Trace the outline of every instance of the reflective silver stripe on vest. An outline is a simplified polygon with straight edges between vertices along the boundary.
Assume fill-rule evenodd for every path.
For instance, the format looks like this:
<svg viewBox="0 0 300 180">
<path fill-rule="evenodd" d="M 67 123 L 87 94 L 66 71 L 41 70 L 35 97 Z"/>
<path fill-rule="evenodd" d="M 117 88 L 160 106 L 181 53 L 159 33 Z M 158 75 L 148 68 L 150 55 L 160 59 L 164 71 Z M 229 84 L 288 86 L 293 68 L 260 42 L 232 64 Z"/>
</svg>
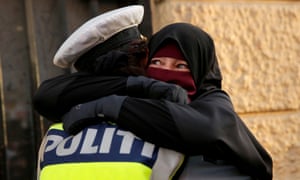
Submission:
<svg viewBox="0 0 300 180">
<path fill-rule="evenodd" d="M 161 148 L 160 148 L 158 153 L 158 157 L 153 167 L 152 168 L 152 174 L 151 179 L 154 180 L 165 180 L 170 179 L 174 176 L 176 172 L 182 164 L 184 160 L 184 155 L 180 153 L 169 149 Z"/>
</svg>

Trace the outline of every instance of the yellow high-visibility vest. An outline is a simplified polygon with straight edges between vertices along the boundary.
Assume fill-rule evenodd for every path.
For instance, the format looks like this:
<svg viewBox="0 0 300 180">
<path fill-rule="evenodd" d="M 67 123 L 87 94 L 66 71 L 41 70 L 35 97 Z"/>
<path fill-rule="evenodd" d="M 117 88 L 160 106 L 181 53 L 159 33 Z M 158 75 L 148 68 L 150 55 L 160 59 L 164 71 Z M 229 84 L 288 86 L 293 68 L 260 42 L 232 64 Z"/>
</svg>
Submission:
<svg viewBox="0 0 300 180">
<path fill-rule="evenodd" d="M 130 132 L 119 128 L 118 126 L 106 123 L 90 126 L 86 128 L 74 136 L 72 136 L 63 131 L 62 124 L 58 123 L 51 126 L 44 138 L 40 147 L 38 167 L 38 179 L 43 180 L 121 180 L 147 180 L 151 179 L 166 180 L 171 179 L 181 165 L 184 159 L 184 155 L 175 151 L 159 147 L 140 139 Z"/>
</svg>

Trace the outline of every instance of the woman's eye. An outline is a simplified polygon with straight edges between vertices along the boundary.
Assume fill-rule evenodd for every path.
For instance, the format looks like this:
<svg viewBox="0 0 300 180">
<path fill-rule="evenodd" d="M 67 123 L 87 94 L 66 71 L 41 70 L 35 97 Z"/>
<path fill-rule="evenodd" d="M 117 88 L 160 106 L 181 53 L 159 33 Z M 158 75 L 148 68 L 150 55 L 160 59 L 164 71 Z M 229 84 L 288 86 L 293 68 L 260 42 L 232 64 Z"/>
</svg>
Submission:
<svg viewBox="0 0 300 180">
<path fill-rule="evenodd" d="M 188 65 L 186 64 L 179 64 L 178 63 L 177 68 L 182 69 L 189 69 Z"/>
<path fill-rule="evenodd" d="M 160 65 L 162 63 L 158 60 L 153 60 L 152 59 L 151 64 L 157 65 Z"/>
</svg>

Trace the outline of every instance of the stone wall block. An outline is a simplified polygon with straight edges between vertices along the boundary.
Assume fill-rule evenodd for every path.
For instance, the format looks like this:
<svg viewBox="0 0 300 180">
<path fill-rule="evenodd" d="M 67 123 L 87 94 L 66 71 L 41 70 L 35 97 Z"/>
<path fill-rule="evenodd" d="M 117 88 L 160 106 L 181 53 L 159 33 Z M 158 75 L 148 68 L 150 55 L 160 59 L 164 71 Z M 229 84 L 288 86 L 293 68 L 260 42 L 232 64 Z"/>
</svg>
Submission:
<svg viewBox="0 0 300 180">
<path fill-rule="evenodd" d="M 299 119 L 300 115 L 300 111 L 292 112 L 271 113 L 261 114 L 241 115 L 241 117 L 249 128 L 255 135 L 259 141 L 268 151 L 273 158 L 274 174 L 274 180 L 279 180 L 300 179 L 300 121 Z"/>
</svg>

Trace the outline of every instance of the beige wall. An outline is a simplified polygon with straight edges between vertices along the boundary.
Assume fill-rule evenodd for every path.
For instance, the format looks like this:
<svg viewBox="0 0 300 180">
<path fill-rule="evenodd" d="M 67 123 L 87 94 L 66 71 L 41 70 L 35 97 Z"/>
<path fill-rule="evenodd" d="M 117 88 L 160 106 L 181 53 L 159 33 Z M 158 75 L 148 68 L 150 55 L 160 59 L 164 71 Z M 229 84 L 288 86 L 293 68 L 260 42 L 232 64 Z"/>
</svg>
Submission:
<svg viewBox="0 0 300 180">
<path fill-rule="evenodd" d="M 300 179 L 300 65 L 300 1 L 211 1 L 189 0 L 152 0 L 152 14 L 154 31 L 158 30 L 164 25 L 175 22 L 189 22 L 202 28 L 208 32 L 212 36 L 215 41 L 217 52 L 224 78 L 223 85 L 224 89 L 230 94 L 237 111 L 258 139 L 266 148 L 270 153 L 273 158 L 274 164 L 274 180 L 289 180 Z"/>
</svg>

